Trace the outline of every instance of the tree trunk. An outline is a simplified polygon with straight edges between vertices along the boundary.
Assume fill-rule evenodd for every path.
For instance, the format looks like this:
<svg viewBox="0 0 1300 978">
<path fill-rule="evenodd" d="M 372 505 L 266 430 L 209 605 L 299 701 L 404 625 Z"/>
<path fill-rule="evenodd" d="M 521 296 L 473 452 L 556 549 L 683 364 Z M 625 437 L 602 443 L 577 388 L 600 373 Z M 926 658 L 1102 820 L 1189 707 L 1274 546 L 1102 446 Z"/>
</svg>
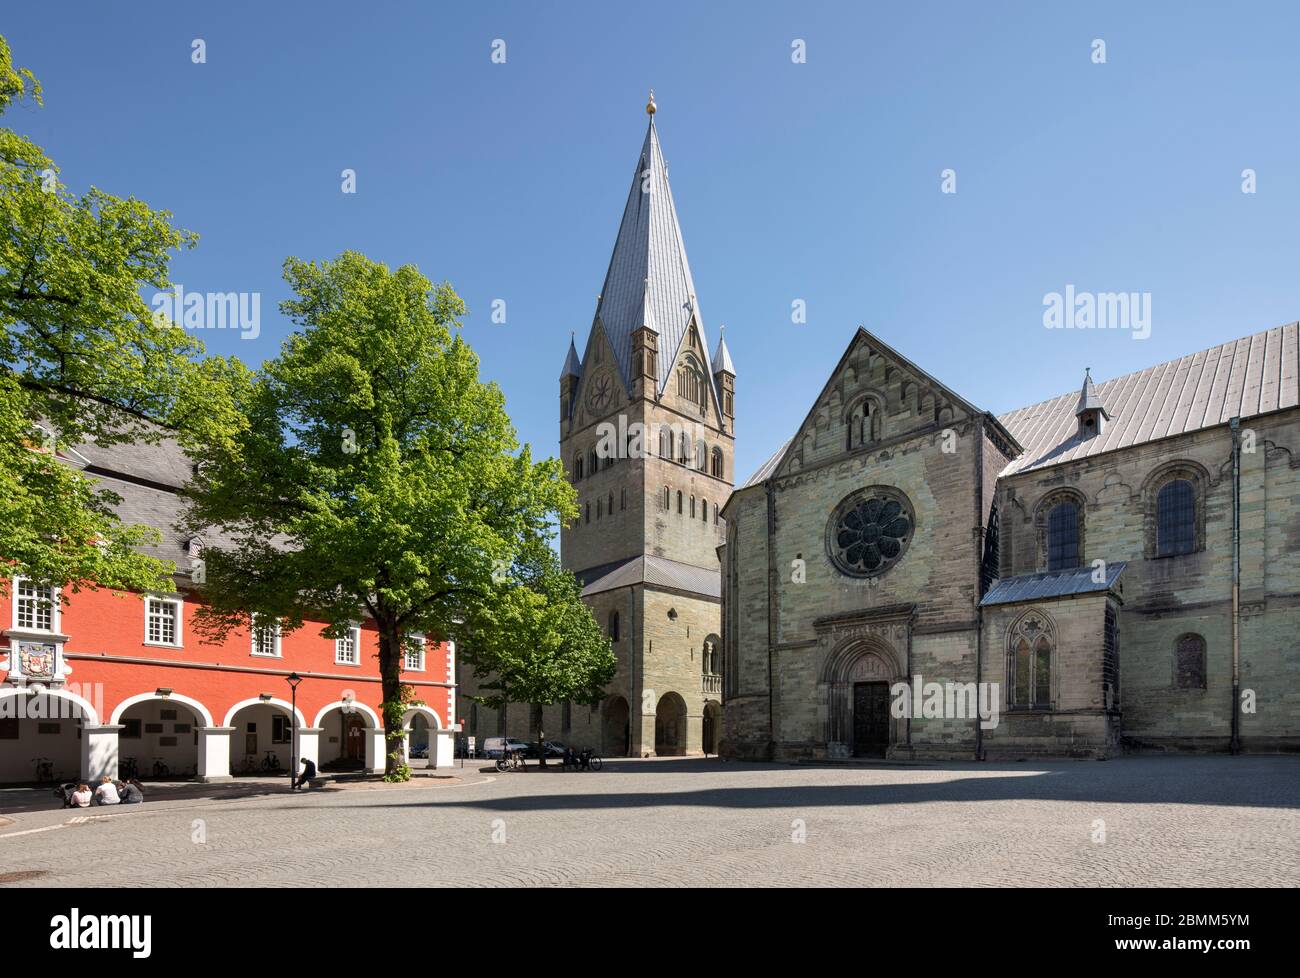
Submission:
<svg viewBox="0 0 1300 978">
<path fill-rule="evenodd" d="M 393 775 L 403 762 L 402 754 L 403 730 L 401 711 L 398 706 L 401 699 L 401 642 L 400 631 L 395 622 L 379 623 L 379 659 L 383 705 L 382 715 L 385 736 L 384 763 L 385 777 Z"/>
</svg>

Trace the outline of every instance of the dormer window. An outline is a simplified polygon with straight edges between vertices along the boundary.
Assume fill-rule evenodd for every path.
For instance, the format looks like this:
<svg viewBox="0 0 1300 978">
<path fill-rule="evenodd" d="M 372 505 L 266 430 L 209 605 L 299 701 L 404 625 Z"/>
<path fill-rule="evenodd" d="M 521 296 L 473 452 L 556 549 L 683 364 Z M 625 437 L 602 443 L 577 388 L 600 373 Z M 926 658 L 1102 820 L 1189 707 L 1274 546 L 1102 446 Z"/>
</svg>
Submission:
<svg viewBox="0 0 1300 978">
<path fill-rule="evenodd" d="M 1086 368 L 1085 379 L 1081 390 L 1076 413 L 1078 424 L 1077 434 L 1080 440 L 1088 440 L 1100 434 L 1109 416 L 1094 386 L 1090 376 L 1090 368 Z"/>
</svg>

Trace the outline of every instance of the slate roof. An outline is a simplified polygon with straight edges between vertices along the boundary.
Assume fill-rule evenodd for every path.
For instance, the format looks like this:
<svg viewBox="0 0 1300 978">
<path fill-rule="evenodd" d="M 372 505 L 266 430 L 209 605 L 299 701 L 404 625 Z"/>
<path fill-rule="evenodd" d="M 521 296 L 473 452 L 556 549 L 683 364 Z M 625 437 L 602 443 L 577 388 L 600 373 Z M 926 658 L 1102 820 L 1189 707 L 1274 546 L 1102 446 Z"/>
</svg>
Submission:
<svg viewBox="0 0 1300 978">
<path fill-rule="evenodd" d="M 658 354 L 659 393 L 666 388 L 680 346 L 693 317 L 699 332 L 707 381 L 712 389 L 713 381 L 706 336 L 669 183 L 668 174 L 652 114 L 634 174 L 595 316 L 606 333 L 627 390 L 632 388 L 632 333 L 644 324 L 659 333 Z"/>
<path fill-rule="evenodd" d="M 1109 420 L 1110 416 L 1097 393 L 1089 371 L 1087 369 L 1075 413 L 1076 417 L 1085 412 L 1093 410 L 1100 411 L 1105 418 Z"/>
<path fill-rule="evenodd" d="M 569 376 L 581 377 L 582 371 L 581 361 L 577 353 L 573 337 L 571 335 L 571 342 L 562 370 L 560 377 L 561 380 Z"/>
<path fill-rule="evenodd" d="M 589 569 L 575 574 L 583 585 L 582 596 L 586 596 L 636 584 L 669 588 L 720 599 L 721 595 L 721 575 L 718 569 L 711 570 L 652 555 L 643 555 Z"/>
<path fill-rule="evenodd" d="M 1078 437 L 1075 393 L 1067 394 L 1004 414 L 999 419 L 1026 450 L 1003 469 L 1001 477 L 1033 470 L 1167 437 L 1224 424 L 1235 416 L 1247 418 L 1300 404 L 1300 324 L 1294 323 L 1263 331 L 1099 384 L 1095 391 L 1111 419 L 1100 434 L 1085 440 Z"/>
<path fill-rule="evenodd" d="M 1095 582 L 1091 565 L 1066 571 L 1023 575 L 995 581 L 980 602 L 981 607 L 1109 591 L 1126 568 L 1127 562 L 1120 561 L 1106 565 L 1106 574 L 1103 582 Z"/>
<path fill-rule="evenodd" d="M 793 437 L 784 442 L 777 451 L 764 461 L 758 468 L 737 490 L 748 488 L 766 481 L 776 470 L 790 445 L 794 441 Z"/>
<path fill-rule="evenodd" d="M 158 484 L 179 489 L 188 482 L 192 474 L 192 463 L 174 439 L 164 439 L 155 444 L 133 441 L 105 446 L 93 441 L 82 442 L 74 447 L 74 451 L 85 459 L 90 474 L 120 474 L 136 480 Z"/>
<path fill-rule="evenodd" d="M 720 332 L 719 342 L 713 356 L 714 368 L 715 373 L 724 371 L 736 376 L 735 368 L 729 352 L 729 349 L 725 342 L 725 336 Z"/>
</svg>

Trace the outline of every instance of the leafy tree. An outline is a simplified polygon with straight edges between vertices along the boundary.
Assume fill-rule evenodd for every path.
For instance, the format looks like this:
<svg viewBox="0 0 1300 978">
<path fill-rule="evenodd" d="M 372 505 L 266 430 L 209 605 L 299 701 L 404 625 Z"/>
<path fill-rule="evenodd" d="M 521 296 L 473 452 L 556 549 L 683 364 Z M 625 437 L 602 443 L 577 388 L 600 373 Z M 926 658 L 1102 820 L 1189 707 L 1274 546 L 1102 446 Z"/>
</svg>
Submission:
<svg viewBox="0 0 1300 978">
<path fill-rule="evenodd" d="M 61 586 L 107 586 L 135 590 L 169 587 L 173 565 L 141 554 L 137 548 L 157 536 L 147 528 L 122 526 L 112 509 L 120 500 L 56 458 L 89 436 L 101 444 L 175 436 L 188 443 L 201 431 L 210 440 L 230 431 L 236 420 L 222 391 L 240 366 L 220 360 L 198 361 L 202 346 L 170 323 L 156 321 L 139 290 L 169 288 L 168 267 L 172 251 L 193 245 L 195 235 L 171 227 L 171 214 L 94 189 L 75 197 L 57 179 L 57 168 L 36 144 L 6 128 L 0 128 L 0 419 L 0 558 L 6 573 Z M 41 104 L 41 87 L 29 70 L 14 67 L 8 43 L 0 36 L 0 116 L 24 99 Z"/>
<path fill-rule="evenodd" d="M 364 610 L 378 627 L 388 778 L 401 779 L 402 651 L 408 634 L 419 631 L 446 636 L 496 595 L 498 568 L 508 567 L 547 536 L 554 521 L 576 516 L 574 497 L 557 460 L 534 462 L 527 447 L 519 448 L 498 386 L 479 381 L 477 358 L 457 332 L 464 304 L 448 284 L 435 287 L 412 266 L 390 269 L 353 251 L 321 264 L 288 258 L 283 270 L 294 295 L 281 308 L 300 328 L 236 397 L 247 420 L 232 443 L 214 443 L 196 474 L 188 519 L 196 531 L 211 526 L 219 534 L 205 549 L 208 605 L 195 624 L 213 638 L 250 623 L 251 615 L 274 617 L 289 631 L 311 619 L 327 621 L 326 635 L 337 635 Z"/>
<path fill-rule="evenodd" d="M 521 562 L 513 578 L 502 583 L 498 597 L 462 624 L 459 651 L 461 661 L 473 666 L 482 679 L 476 701 L 502 711 L 512 702 L 545 705 L 568 701 L 594 706 L 600 702 L 616 668 L 616 658 L 611 645 L 580 598 L 580 586 L 571 573 L 561 570 L 553 552 L 548 548 Z"/>
</svg>

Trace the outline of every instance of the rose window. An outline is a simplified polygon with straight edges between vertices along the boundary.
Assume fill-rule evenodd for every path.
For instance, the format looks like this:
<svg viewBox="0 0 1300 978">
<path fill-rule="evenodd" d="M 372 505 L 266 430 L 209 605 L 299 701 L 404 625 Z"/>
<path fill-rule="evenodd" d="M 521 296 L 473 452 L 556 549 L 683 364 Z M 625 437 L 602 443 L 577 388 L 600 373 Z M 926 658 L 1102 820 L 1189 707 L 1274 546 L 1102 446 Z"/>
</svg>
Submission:
<svg viewBox="0 0 1300 978">
<path fill-rule="evenodd" d="M 840 505 L 829 528 L 828 550 L 833 561 L 841 571 L 852 576 L 876 576 L 888 570 L 903 554 L 913 533 L 914 517 L 905 497 L 883 489 L 870 489 L 854 495 Z"/>
</svg>

